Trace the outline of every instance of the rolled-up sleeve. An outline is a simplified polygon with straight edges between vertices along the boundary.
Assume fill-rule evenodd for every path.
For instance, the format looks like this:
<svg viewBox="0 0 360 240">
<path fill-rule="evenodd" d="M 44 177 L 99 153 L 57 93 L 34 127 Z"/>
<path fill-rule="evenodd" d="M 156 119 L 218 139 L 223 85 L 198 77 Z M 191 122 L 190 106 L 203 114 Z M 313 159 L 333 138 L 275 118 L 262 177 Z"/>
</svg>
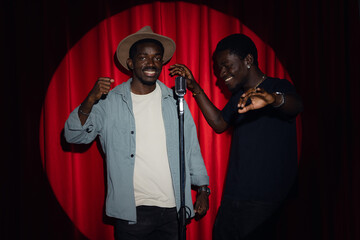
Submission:
<svg viewBox="0 0 360 240">
<path fill-rule="evenodd" d="M 194 122 L 190 111 L 187 105 L 185 105 L 185 121 L 184 126 L 187 132 L 187 137 L 188 135 L 187 141 L 189 145 L 187 149 L 187 153 L 189 161 L 188 162 L 191 180 L 191 184 L 196 186 L 209 185 L 209 178 L 207 172 L 201 152 L 198 140 L 196 126 Z"/>
<path fill-rule="evenodd" d="M 82 144 L 87 144 L 92 142 L 96 137 L 99 133 L 102 127 L 103 118 L 101 117 L 105 115 L 100 113 L 104 111 L 102 111 L 102 107 L 98 105 L 94 105 L 94 106 L 84 125 L 82 125 L 78 115 L 78 110 L 80 106 L 76 108 L 70 113 L 69 117 L 65 123 L 64 131 L 64 135 L 67 142 L 71 143 Z"/>
</svg>

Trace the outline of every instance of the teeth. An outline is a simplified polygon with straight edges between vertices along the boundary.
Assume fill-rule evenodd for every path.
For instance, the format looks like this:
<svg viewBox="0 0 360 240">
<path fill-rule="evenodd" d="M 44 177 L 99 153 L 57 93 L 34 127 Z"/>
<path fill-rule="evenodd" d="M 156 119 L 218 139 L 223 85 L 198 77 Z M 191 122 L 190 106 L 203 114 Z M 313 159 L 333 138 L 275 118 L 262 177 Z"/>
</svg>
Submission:
<svg viewBox="0 0 360 240">
<path fill-rule="evenodd" d="M 226 77 L 225 82 L 229 81 L 234 77 L 231 76 L 227 78 Z"/>
<path fill-rule="evenodd" d="M 148 76 L 154 76 L 156 73 L 156 71 L 151 70 L 147 70 L 143 72 Z"/>
</svg>

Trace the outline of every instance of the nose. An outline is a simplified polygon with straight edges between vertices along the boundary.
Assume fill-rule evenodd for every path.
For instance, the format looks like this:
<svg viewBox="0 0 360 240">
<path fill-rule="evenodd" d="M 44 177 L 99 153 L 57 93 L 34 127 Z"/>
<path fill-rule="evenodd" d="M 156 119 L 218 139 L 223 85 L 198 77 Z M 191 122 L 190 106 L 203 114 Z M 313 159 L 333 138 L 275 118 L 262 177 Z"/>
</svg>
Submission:
<svg viewBox="0 0 360 240">
<path fill-rule="evenodd" d="M 154 62 L 151 58 L 148 62 L 148 66 L 149 65 L 153 66 L 154 64 Z"/>
<path fill-rule="evenodd" d="M 221 67 L 219 71 L 220 72 L 219 77 L 220 75 L 220 78 L 224 79 L 225 76 L 226 78 L 227 72 L 225 67 Z"/>
<path fill-rule="evenodd" d="M 150 66 L 155 66 L 155 63 L 153 58 L 148 58 L 147 60 L 147 64 L 145 65 Z"/>
</svg>

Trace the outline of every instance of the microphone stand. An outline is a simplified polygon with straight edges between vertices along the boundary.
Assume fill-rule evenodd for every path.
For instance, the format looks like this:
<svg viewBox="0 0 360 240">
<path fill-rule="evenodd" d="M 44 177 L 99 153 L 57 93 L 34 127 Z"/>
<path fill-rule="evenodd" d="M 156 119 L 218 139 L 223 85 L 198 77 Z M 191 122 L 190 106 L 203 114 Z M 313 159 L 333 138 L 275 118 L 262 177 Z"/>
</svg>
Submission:
<svg viewBox="0 0 360 240">
<path fill-rule="evenodd" d="M 177 77 L 175 81 L 175 92 L 178 98 L 179 122 L 179 146 L 180 168 L 180 201 L 181 199 L 179 214 L 179 219 L 180 227 L 179 232 L 180 240 L 186 240 L 186 217 L 185 194 L 185 156 L 184 132 L 184 96 L 186 92 L 186 82 L 185 78 L 181 77 Z"/>
<path fill-rule="evenodd" d="M 186 216 L 185 195 L 185 169 L 184 138 L 184 100 L 183 96 L 178 98 L 179 104 L 179 143 L 180 157 L 180 197 L 181 201 L 180 210 L 180 240 L 185 240 L 186 238 Z"/>
</svg>

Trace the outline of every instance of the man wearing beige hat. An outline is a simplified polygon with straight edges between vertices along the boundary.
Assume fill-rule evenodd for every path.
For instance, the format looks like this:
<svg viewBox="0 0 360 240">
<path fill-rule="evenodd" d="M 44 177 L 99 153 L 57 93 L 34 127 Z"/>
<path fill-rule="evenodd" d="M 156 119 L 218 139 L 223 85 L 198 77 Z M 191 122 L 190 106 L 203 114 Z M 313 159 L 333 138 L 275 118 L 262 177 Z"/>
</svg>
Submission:
<svg viewBox="0 0 360 240">
<path fill-rule="evenodd" d="M 171 59 L 176 47 L 174 41 L 167 37 L 154 33 L 148 25 L 135 33 L 125 38 L 119 43 L 116 53 L 121 65 L 132 72 L 132 78 L 110 91 L 110 87 L 114 80 L 108 77 L 100 77 L 84 101 L 70 115 L 65 125 L 65 136 L 67 141 L 71 143 L 91 143 L 98 135 L 103 149 L 106 155 L 107 181 L 106 214 L 115 219 L 115 239 L 178 239 L 178 213 L 180 206 L 179 133 L 177 105 L 173 95 L 173 91 L 158 80 L 163 65 Z M 208 209 L 209 181 L 198 143 L 196 128 L 187 105 L 185 103 L 184 125 L 186 172 L 185 204 L 187 208 L 187 217 L 192 217 L 196 214 L 203 217 Z M 194 208 L 191 196 L 191 185 L 199 187 L 196 202 Z"/>
</svg>

